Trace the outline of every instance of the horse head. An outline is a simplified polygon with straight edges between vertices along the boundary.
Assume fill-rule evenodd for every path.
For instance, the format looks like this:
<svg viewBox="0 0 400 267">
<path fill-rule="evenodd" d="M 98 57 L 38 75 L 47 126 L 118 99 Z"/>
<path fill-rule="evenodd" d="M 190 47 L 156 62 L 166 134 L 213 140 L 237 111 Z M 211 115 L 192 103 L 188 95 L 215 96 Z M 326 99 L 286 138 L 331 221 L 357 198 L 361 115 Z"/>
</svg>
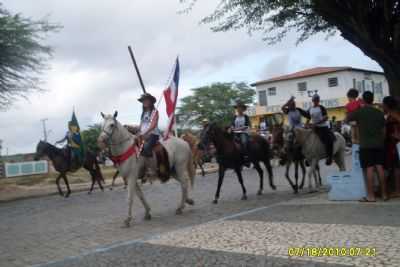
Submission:
<svg viewBox="0 0 400 267">
<path fill-rule="evenodd" d="M 200 135 L 200 141 L 198 145 L 198 147 L 200 150 L 204 150 L 209 146 L 210 142 L 214 141 L 216 139 L 217 135 L 220 130 L 216 123 L 215 122 L 213 123 L 209 123 L 202 131 Z"/>
<path fill-rule="evenodd" d="M 49 144 L 46 142 L 41 140 L 37 145 L 36 150 L 35 157 L 34 155 L 34 160 L 36 161 L 43 157 L 43 156 L 47 155 L 47 152 Z"/>
<path fill-rule="evenodd" d="M 116 120 L 118 113 L 117 111 L 112 115 L 106 115 L 101 112 L 101 116 L 103 117 L 104 121 L 102 126 L 102 130 L 97 140 L 98 145 L 100 149 L 104 150 L 107 146 L 108 145 L 112 143 L 114 138 L 116 138 L 116 132 L 123 126 Z"/>
</svg>

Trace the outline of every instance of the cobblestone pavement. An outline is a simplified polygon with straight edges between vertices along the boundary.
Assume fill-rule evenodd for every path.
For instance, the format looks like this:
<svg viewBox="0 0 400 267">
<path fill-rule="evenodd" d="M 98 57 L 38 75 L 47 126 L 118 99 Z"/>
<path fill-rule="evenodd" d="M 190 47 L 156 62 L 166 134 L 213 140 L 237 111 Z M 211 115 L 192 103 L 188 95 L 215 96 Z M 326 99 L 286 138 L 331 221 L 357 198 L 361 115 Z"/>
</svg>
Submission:
<svg viewBox="0 0 400 267">
<path fill-rule="evenodd" d="M 197 178 L 193 194 L 196 205 L 186 209 L 183 215 L 174 215 L 181 191 L 176 183 L 145 185 L 144 191 L 152 208 L 153 221 L 142 221 L 144 211 L 137 200 L 135 204 L 136 223 L 129 229 L 120 228 L 127 211 L 126 192 L 122 189 L 89 195 L 82 193 L 73 194 L 70 199 L 63 199 L 57 196 L 23 200 L 0 205 L 0 266 L 28 266 L 38 264 L 50 266 L 346 266 L 355 264 L 359 266 L 399 266 L 400 233 L 400 202 L 378 202 L 373 205 L 343 202 L 333 203 L 326 200 L 325 193 L 292 195 L 282 174 L 282 168 L 277 168 L 275 174 L 278 190 L 273 192 L 267 187 L 263 196 L 256 196 L 258 179 L 253 169 L 245 171 L 249 200 L 240 201 L 241 191 L 235 175 L 231 172 L 227 173 L 219 205 L 211 204 L 217 183 L 215 174 Z M 374 247 L 378 257 L 294 257 L 288 258 L 287 251 L 289 246 L 339 246 L 344 244 L 350 246 Z M 324 175 L 334 169 L 330 167 L 323 170 Z"/>
</svg>

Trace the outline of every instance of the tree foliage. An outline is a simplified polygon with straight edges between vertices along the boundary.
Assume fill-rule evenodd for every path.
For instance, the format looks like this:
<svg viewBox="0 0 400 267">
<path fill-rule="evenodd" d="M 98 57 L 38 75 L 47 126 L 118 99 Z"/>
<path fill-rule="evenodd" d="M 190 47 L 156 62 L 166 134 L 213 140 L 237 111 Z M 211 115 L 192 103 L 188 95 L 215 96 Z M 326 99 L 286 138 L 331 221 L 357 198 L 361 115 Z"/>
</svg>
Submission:
<svg viewBox="0 0 400 267">
<path fill-rule="evenodd" d="M 252 104 L 255 91 L 245 83 L 238 83 L 232 82 L 230 83 L 215 83 L 210 85 L 192 89 L 193 95 L 185 97 L 180 100 L 181 104 L 178 111 L 179 124 L 182 126 L 200 126 L 203 120 L 207 119 L 212 122 L 217 122 L 221 125 L 229 125 L 234 115 L 234 110 L 233 106 L 236 100 L 240 100 L 247 104 Z"/>
<path fill-rule="evenodd" d="M 100 151 L 99 150 L 97 143 L 97 140 L 101 132 L 101 124 L 95 124 L 90 126 L 89 125 L 88 129 L 82 131 L 81 134 L 83 141 L 87 149 L 91 151 L 96 153 Z"/>
<path fill-rule="evenodd" d="M 40 74 L 46 69 L 47 63 L 52 54 L 52 50 L 50 46 L 43 43 L 48 34 L 58 30 L 60 26 L 49 22 L 47 18 L 36 20 L 22 16 L 21 14 L 13 14 L 4 8 L 0 2 L 0 108 L 6 108 L 19 97 L 26 97 L 28 93 L 42 90 L 40 86 Z"/>
<path fill-rule="evenodd" d="M 400 95 L 400 37 L 400 0 L 220 0 L 217 9 L 210 15 L 203 19 L 201 23 L 211 23 L 213 31 L 225 31 L 246 28 L 250 33 L 256 31 L 262 32 L 265 40 L 272 44 L 282 40 L 290 32 L 295 31 L 299 33 L 298 43 L 317 33 L 325 33 L 329 36 L 339 31 L 344 38 L 359 48 L 368 56 L 379 63 L 384 70 L 389 83 L 391 94 Z M 189 3 L 188 10 L 192 8 L 198 0 L 181 0 L 181 2 Z"/>
</svg>

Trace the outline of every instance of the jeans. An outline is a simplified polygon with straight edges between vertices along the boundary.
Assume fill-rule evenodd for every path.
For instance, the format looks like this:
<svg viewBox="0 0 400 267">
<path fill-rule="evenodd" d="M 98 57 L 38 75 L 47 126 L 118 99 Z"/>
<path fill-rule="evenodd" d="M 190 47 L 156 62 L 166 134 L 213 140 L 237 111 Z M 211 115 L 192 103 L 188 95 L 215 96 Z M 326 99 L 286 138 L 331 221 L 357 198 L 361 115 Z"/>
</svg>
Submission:
<svg viewBox="0 0 400 267">
<path fill-rule="evenodd" d="M 154 134 L 152 134 L 145 140 L 144 144 L 142 154 L 144 157 L 152 157 L 152 150 L 154 146 L 158 141 L 159 140 L 159 136 Z"/>
<path fill-rule="evenodd" d="M 248 155 L 248 151 L 249 135 L 246 133 L 235 133 L 237 139 L 239 139 L 242 146 L 243 151 L 245 155 Z"/>
<path fill-rule="evenodd" d="M 325 147 L 327 155 L 328 158 L 332 158 L 333 154 L 333 146 L 335 138 L 334 134 L 333 133 L 329 128 L 330 127 L 315 127 L 314 130 L 317 135 Z"/>
</svg>

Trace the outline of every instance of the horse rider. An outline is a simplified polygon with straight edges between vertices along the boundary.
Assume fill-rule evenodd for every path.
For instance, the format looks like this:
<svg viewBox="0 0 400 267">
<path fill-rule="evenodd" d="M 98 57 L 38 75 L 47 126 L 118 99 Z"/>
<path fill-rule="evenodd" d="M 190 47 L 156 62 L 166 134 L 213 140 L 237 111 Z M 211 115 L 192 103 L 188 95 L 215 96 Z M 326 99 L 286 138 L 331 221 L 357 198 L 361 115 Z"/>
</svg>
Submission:
<svg viewBox="0 0 400 267">
<path fill-rule="evenodd" d="M 307 118 L 308 120 L 309 117 L 307 113 L 307 112 L 300 108 L 296 107 L 295 97 L 294 99 L 293 95 L 288 101 L 288 102 L 283 105 L 281 109 L 282 109 L 282 112 L 288 116 L 288 119 L 289 125 L 291 129 L 298 128 L 303 128 L 304 126 L 302 122 L 302 117 Z"/>
<path fill-rule="evenodd" d="M 246 111 L 247 107 L 245 104 L 240 101 L 237 101 L 235 106 L 234 107 L 236 110 L 236 114 L 233 119 L 231 127 L 231 131 L 234 133 L 235 137 L 239 139 L 241 144 L 244 161 L 245 166 L 248 167 L 250 166 L 249 154 L 249 131 L 251 126 L 249 116 L 243 113 Z"/>
<path fill-rule="evenodd" d="M 309 109 L 308 113 L 309 117 L 306 125 L 310 125 L 310 119 L 312 123 L 311 125 L 314 131 L 324 145 L 326 150 L 327 156 L 326 165 L 332 165 L 333 150 L 333 146 L 335 139 L 334 133 L 330 130 L 327 112 L 325 107 L 320 104 L 320 97 L 318 94 L 314 94 L 312 98 L 313 106 Z"/>
<path fill-rule="evenodd" d="M 73 121 L 69 121 L 68 125 L 68 129 L 69 129 L 63 139 L 59 140 L 54 144 L 61 144 L 65 142 L 67 142 L 66 151 L 67 157 L 70 161 L 70 164 L 76 160 L 80 163 L 82 163 L 83 159 L 83 145 L 81 137 L 79 131 L 79 126 L 75 123 Z"/>
<path fill-rule="evenodd" d="M 141 115 L 140 130 L 140 134 L 139 134 L 141 138 L 144 142 L 143 149 L 141 154 L 145 157 L 150 158 L 153 156 L 152 151 L 153 148 L 157 143 L 161 134 L 161 133 L 158 127 L 159 114 L 157 109 L 155 108 L 156 98 L 149 93 L 145 93 L 137 100 L 143 104 L 143 110 Z"/>
</svg>

